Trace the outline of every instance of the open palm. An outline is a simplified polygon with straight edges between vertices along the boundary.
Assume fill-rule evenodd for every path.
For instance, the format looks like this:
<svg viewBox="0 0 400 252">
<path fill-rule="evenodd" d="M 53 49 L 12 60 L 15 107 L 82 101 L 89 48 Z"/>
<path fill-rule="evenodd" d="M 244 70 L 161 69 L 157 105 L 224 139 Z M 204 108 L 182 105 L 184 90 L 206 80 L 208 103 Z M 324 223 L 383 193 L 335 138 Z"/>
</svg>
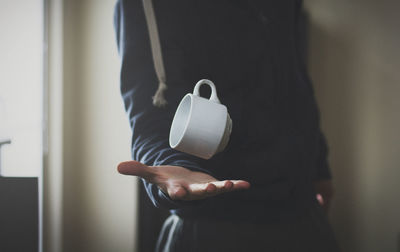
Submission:
<svg viewBox="0 0 400 252">
<path fill-rule="evenodd" d="M 118 166 L 118 170 L 121 174 L 137 176 L 142 178 L 151 183 L 155 184 L 172 199 L 177 200 L 196 200 L 214 196 L 223 193 L 244 189 L 248 189 L 250 185 L 247 181 L 239 180 L 228 180 L 220 181 L 213 177 L 205 173 L 192 171 L 183 167 L 175 166 L 148 166 L 136 161 L 127 161 L 119 164 Z"/>
</svg>

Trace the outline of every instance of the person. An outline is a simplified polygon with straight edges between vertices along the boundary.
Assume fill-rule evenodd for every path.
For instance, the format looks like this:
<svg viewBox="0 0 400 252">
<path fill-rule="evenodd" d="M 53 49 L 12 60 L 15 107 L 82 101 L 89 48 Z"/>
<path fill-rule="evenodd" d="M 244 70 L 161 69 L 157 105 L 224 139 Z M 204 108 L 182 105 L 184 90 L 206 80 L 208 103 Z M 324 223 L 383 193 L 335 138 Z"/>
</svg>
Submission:
<svg viewBox="0 0 400 252">
<path fill-rule="evenodd" d="M 167 104 L 153 104 L 152 98 L 159 88 L 153 60 L 148 30 L 142 0 L 118 0 L 115 10 L 115 28 L 118 47 L 121 58 L 121 92 L 132 130 L 132 160 L 120 163 L 117 170 L 122 174 L 140 177 L 151 200 L 155 206 L 170 209 L 171 215 L 163 224 L 156 251 L 339 251 L 324 209 L 328 209 L 333 193 L 330 170 L 327 161 L 327 146 L 319 125 L 319 116 L 311 82 L 307 73 L 300 41 L 299 18 L 302 3 L 298 0 L 185 0 L 153 1 L 167 79 L 164 93 Z M 230 141 L 225 151 L 207 161 L 172 149 L 168 143 L 169 130 L 176 109 L 183 96 L 191 91 L 197 81 L 204 78 L 209 79 L 216 84 L 220 100 L 227 106 L 233 122 L 233 129 Z M 315 194 L 322 196 L 319 205 Z"/>
</svg>

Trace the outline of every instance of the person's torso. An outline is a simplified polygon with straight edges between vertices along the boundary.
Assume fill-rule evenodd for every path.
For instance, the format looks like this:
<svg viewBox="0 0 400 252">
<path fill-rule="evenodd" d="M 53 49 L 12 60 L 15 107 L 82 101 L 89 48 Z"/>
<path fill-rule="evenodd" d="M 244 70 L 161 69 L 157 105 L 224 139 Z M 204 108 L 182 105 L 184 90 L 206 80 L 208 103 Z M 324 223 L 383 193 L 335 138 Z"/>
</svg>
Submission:
<svg viewBox="0 0 400 252">
<path fill-rule="evenodd" d="M 168 90 L 166 94 L 171 106 L 175 106 L 186 93 L 193 91 L 194 84 L 199 80 L 204 78 L 212 80 L 216 85 L 221 102 L 227 107 L 233 122 L 233 129 L 230 141 L 226 150 L 202 164 L 221 179 L 246 179 L 252 184 L 252 188 L 246 192 L 227 195 L 229 199 L 244 198 L 257 201 L 283 199 L 308 190 L 303 188 L 309 182 L 313 172 L 313 161 L 316 156 L 317 146 L 318 115 L 311 85 L 306 79 L 304 71 L 301 67 L 296 40 L 298 1 L 294 0 L 245 1 L 235 0 L 217 1 L 213 0 L 191 1 L 169 0 L 171 1 L 154 1 L 154 3 L 167 77 Z M 209 91 L 202 89 L 203 96 L 209 96 Z"/>
</svg>

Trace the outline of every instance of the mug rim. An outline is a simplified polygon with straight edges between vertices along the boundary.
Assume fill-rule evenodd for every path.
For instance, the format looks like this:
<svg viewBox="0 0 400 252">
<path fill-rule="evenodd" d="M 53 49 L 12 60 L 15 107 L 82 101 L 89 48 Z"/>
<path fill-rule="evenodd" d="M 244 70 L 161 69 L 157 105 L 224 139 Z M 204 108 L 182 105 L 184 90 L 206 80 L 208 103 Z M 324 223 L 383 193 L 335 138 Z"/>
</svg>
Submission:
<svg viewBox="0 0 400 252">
<path fill-rule="evenodd" d="M 185 95 L 179 104 L 177 109 L 174 115 L 174 117 L 172 121 L 171 130 L 170 128 L 169 142 L 170 146 L 175 149 L 180 143 L 181 145 L 182 140 L 184 137 L 187 131 L 187 129 L 191 120 L 192 116 L 193 106 L 193 94 L 189 93 Z M 176 118 L 179 110 L 182 104 L 187 98 L 190 98 L 190 105 L 189 114 L 185 123 L 185 125 L 183 128 L 182 133 L 175 145 L 172 144 L 171 135 L 171 134 L 174 124 Z"/>
</svg>

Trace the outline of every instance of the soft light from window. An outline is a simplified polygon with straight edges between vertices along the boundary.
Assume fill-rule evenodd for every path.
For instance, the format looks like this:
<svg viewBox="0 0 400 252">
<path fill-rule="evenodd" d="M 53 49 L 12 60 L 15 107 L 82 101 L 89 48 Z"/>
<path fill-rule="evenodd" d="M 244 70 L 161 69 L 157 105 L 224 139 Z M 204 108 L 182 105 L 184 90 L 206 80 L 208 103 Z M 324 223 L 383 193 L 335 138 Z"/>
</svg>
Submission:
<svg viewBox="0 0 400 252">
<path fill-rule="evenodd" d="M 2 0 L 0 4 L 0 29 L 1 33 L 0 48 L 0 138 L 10 138 L 12 143 L 2 147 L 1 176 L 39 176 L 42 169 L 42 160 L 43 150 L 42 145 L 43 95 L 43 0 Z"/>
</svg>

